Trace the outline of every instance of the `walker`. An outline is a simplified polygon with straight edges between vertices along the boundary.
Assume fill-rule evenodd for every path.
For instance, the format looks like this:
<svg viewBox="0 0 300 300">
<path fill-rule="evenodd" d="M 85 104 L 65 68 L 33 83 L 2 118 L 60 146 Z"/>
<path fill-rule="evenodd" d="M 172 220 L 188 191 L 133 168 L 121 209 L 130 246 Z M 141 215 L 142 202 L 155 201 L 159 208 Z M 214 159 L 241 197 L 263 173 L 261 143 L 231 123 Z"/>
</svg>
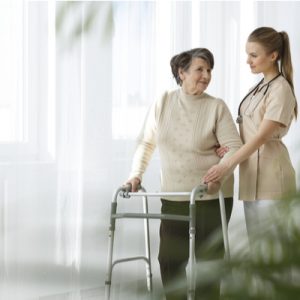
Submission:
<svg viewBox="0 0 300 300">
<path fill-rule="evenodd" d="M 109 300 L 112 281 L 112 273 L 113 269 L 117 264 L 137 260 L 144 260 L 146 264 L 146 273 L 147 287 L 149 292 L 152 293 L 152 282 L 151 259 L 150 249 L 149 226 L 149 219 L 163 219 L 183 221 L 189 221 L 189 255 L 187 280 L 188 292 L 187 290 L 189 300 L 194 300 L 195 294 L 195 224 L 196 220 L 195 213 L 195 201 L 196 197 L 202 198 L 207 190 L 207 185 L 198 185 L 190 192 L 157 192 L 149 193 L 142 187 L 140 187 L 138 192 L 128 192 L 131 190 L 131 186 L 123 186 L 118 188 L 114 193 L 111 205 L 110 223 L 109 232 L 109 243 L 108 252 L 107 271 L 105 285 L 105 300 Z M 116 219 L 121 219 L 123 218 L 137 218 L 144 219 L 145 249 L 145 256 L 141 256 L 129 257 L 113 261 L 113 256 L 114 236 Z M 148 197 L 167 197 L 170 196 L 190 196 L 189 215 L 187 216 L 164 214 L 158 214 L 148 213 Z M 142 197 L 143 201 L 143 213 L 128 213 L 130 212 L 117 213 L 117 202 L 118 198 L 129 198 L 131 197 Z M 229 259 L 230 257 L 228 237 L 228 232 L 225 208 L 224 197 L 221 191 L 219 193 L 219 199 L 221 216 L 223 237 L 225 252 L 225 258 Z"/>
</svg>

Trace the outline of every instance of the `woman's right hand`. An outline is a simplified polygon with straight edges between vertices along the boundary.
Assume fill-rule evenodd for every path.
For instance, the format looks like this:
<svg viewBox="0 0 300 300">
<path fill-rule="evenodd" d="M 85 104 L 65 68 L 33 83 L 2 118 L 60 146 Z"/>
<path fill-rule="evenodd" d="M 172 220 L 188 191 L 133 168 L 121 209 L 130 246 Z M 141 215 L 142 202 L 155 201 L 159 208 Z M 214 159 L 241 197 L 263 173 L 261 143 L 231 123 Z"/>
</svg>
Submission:
<svg viewBox="0 0 300 300">
<path fill-rule="evenodd" d="M 131 187 L 131 192 L 137 192 L 140 186 L 141 182 L 141 180 L 139 178 L 135 177 L 129 179 L 122 185 L 127 186 L 125 185 L 130 185 Z"/>
<path fill-rule="evenodd" d="M 203 180 L 205 183 L 216 182 L 220 181 L 223 177 L 229 173 L 231 169 L 227 162 L 223 162 L 215 165 L 210 168 L 205 175 L 204 174 Z"/>
</svg>

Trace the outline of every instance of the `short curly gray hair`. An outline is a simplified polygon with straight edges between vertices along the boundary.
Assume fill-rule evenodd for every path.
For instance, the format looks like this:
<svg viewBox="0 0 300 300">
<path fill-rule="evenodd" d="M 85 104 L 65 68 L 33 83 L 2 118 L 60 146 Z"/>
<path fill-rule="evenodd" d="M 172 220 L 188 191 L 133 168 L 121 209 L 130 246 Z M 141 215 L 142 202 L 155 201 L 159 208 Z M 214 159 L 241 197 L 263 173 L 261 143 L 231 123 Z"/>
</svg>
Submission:
<svg viewBox="0 0 300 300">
<path fill-rule="evenodd" d="M 214 66 L 214 58 L 212 52 L 205 48 L 195 48 L 190 50 L 181 53 L 172 57 L 170 64 L 172 73 L 177 83 L 177 84 L 181 86 L 182 82 L 179 75 L 179 68 L 182 68 L 186 72 L 189 68 L 193 59 L 196 58 L 200 58 L 206 61 L 209 65 L 212 70 Z"/>
</svg>

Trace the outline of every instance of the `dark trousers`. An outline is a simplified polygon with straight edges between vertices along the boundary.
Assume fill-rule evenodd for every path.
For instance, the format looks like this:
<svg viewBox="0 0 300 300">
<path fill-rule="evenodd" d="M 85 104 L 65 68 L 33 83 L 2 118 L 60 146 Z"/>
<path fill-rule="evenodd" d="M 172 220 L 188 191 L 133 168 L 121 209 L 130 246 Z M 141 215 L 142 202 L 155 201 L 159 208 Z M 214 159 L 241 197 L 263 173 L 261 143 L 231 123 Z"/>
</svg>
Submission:
<svg viewBox="0 0 300 300">
<path fill-rule="evenodd" d="M 185 269 L 188 261 L 189 253 L 189 222 L 168 220 L 161 220 L 160 231 L 160 244 L 158 260 L 160 264 L 161 276 L 166 298 L 168 300 L 187 300 L 187 289 L 183 288 L 178 285 L 178 289 L 172 288 L 174 281 L 181 279 L 186 285 L 186 276 Z M 222 230 L 221 223 L 221 219 L 219 203 L 219 199 L 196 201 L 196 224 L 195 247 L 195 252 L 196 260 L 206 260 L 223 258 L 224 254 L 224 246 L 222 241 L 216 245 L 203 257 L 200 256 L 200 248 L 212 234 L 219 230 Z M 162 205 L 161 212 L 164 214 L 189 215 L 189 202 L 183 201 L 177 202 L 162 199 Z M 196 299 L 218 299 L 220 292 L 220 281 L 214 284 L 207 286 L 196 284 Z M 233 202 L 233 198 L 225 198 L 225 204 L 227 224 L 230 218 L 232 210 Z M 201 278 L 198 278 L 197 282 L 201 281 Z"/>
</svg>

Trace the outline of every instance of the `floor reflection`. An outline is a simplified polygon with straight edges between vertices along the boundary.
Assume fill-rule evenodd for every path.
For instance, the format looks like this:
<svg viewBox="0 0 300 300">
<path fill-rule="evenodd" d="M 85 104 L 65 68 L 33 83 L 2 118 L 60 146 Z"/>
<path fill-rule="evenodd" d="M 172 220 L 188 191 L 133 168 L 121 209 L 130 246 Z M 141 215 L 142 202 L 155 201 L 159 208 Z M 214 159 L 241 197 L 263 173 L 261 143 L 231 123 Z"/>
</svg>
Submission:
<svg viewBox="0 0 300 300">
<path fill-rule="evenodd" d="M 78 291 L 53 295 L 48 296 L 44 297 L 39 297 L 38 300 L 101 300 L 105 298 L 103 297 L 104 293 L 103 288 L 98 287 L 100 288 L 94 288 Z M 34 300 L 36 299 L 31 299 Z"/>
</svg>

